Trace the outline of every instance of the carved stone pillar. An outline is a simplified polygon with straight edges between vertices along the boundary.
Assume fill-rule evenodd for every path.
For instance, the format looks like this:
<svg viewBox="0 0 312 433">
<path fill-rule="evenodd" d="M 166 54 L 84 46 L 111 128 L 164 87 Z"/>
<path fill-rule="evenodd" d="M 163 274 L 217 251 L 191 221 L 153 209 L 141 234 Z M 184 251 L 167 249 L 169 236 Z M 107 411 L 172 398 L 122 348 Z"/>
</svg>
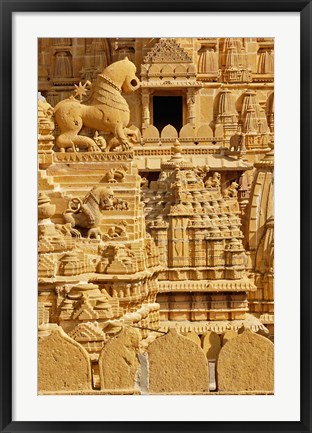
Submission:
<svg viewBox="0 0 312 433">
<path fill-rule="evenodd" d="M 171 215 L 170 218 L 168 250 L 168 261 L 169 267 L 184 267 L 189 265 L 189 248 L 187 230 L 187 220 L 179 215 Z"/>
<path fill-rule="evenodd" d="M 149 89 L 142 89 L 142 130 L 145 130 L 150 124 L 150 117 L 151 119 L 150 110 L 150 94 Z"/>
<path fill-rule="evenodd" d="M 196 89 L 191 88 L 187 89 L 187 123 L 192 124 L 190 125 L 195 126 L 195 90 Z"/>
</svg>

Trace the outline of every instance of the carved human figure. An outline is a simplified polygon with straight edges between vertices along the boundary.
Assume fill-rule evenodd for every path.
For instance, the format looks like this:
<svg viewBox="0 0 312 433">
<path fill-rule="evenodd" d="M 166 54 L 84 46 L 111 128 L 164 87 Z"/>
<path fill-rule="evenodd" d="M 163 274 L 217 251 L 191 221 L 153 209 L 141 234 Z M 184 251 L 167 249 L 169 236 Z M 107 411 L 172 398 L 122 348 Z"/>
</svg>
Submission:
<svg viewBox="0 0 312 433">
<path fill-rule="evenodd" d="M 103 136 L 99 135 L 98 131 L 95 131 L 95 135 L 94 135 L 93 139 L 98 147 L 103 151 L 105 151 L 107 146 L 107 144 L 105 138 Z"/>
<path fill-rule="evenodd" d="M 176 256 L 181 257 L 183 254 L 183 247 L 182 243 L 183 237 L 183 231 L 182 222 L 180 218 L 174 218 L 172 222 L 173 228 L 174 248 L 176 255 Z"/>
<path fill-rule="evenodd" d="M 121 225 L 117 225 L 115 226 L 111 226 L 108 230 L 107 234 L 104 234 L 102 238 L 103 238 L 103 240 L 117 239 L 119 238 L 126 239 L 127 237 L 125 227 L 119 226 Z"/>
</svg>

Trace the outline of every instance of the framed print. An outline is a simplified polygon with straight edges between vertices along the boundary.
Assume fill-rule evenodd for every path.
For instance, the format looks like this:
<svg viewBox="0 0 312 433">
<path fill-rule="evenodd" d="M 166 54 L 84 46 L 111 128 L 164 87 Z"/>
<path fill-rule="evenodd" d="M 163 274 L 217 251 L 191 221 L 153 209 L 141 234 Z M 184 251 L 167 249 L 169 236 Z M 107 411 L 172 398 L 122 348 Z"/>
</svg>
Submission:
<svg viewBox="0 0 312 433">
<path fill-rule="evenodd" d="M 1 411 L 1 431 L 142 431 L 171 429 L 221 431 L 310 431 L 310 323 L 309 319 L 310 203 L 310 142 L 311 2 L 208 2 L 200 3 L 154 2 L 2 2 L 1 127 L 2 194 Z"/>
</svg>

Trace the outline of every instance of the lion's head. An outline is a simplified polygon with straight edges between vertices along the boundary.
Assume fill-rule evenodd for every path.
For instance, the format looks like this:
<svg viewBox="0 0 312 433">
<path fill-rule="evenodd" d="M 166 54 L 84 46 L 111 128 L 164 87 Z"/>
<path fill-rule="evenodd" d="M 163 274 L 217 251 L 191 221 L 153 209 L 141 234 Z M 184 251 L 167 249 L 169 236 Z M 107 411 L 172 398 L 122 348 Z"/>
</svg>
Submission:
<svg viewBox="0 0 312 433">
<path fill-rule="evenodd" d="M 124 93 L 130 93 L 136 91 L 140 86 L 140 81 L 136 74 L 136 66 L 126 56 L 123 60 L 115 62 L 106 68 L 103 73 L 107 76 L 119 86 Z"/>
</svg>

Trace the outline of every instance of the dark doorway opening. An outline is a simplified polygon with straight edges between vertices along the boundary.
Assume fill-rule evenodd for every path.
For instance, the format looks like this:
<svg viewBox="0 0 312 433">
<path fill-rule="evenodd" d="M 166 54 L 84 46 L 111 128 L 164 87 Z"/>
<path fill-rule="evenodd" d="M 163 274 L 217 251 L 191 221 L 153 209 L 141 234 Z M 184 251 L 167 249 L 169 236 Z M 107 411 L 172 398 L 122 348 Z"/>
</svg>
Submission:
<svg viewBox="0 0 312 433">
<path fill-rule="evenodd" d="M 160 132 L 166 125 L 170 124 L 175 127 L 178 132 L 179 132 L 183 125 L 183 100 L 182 96 L 153 96 L 153 124 Z"/>
<path fill-rule="evenodd" d="M 142 172 L 140 171 L 139 173 L 142 178 L 146 178 L 148 181 L 148 186 L 149 186 L 151 181 L 155 181 L 158 180 L 160 173 L 160 171 L 150 172 Z"/>
</svg>

